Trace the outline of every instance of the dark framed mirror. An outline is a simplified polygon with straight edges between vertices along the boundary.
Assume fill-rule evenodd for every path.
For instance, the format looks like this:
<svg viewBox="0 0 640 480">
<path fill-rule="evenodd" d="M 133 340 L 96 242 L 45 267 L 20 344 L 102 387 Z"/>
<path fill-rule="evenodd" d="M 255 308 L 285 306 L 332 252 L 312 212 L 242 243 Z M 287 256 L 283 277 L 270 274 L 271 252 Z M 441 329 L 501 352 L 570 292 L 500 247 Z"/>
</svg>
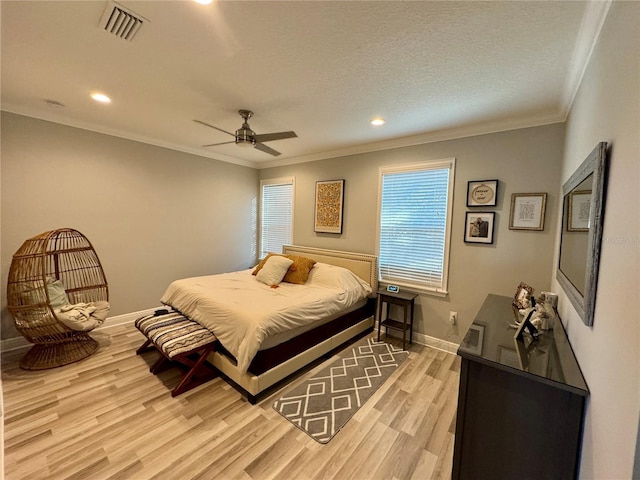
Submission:
<svg viewBox="0 0 640 480">
<path fill-rule="evenodd" d="M 556 277 L 567 296 L 587 327 L 593 324 L 602 236 L 606 190 L 607 162 L 607 142 L 600 142 L 563 186 L 563 209 L 558 266 Z"/>
</svg>

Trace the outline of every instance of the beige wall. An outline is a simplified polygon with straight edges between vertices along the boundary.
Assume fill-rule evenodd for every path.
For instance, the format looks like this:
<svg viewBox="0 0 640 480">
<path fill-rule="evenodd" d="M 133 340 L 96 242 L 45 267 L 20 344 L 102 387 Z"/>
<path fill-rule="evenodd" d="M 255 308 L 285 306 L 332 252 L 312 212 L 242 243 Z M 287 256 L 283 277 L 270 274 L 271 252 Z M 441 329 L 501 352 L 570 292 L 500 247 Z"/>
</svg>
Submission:
<svg viewBox="0 0 640 480">
<path fill-rule="evenodd" d="M 260 170 L 261 179 L 293 175 L 296 183 L 294 243 L 326 248 L 374 253 L 376 248 L 378 174 L 380 166 L 400 164 L 456 157 L 453 221 L 449 278 L 449 295 L 445 298 L 428 295 L 419 296 L 415 319 L 415 331 L 440 339 L 458 343 L 475 316 L 487 294 L 492 293 L 513 296 L 519 282 L 523 281 L 535 287 L 536 291 L 547 290 L 550 286 L 559 196 L 559 180 L 564 134 L 564 124 L 551 125 L 357 155 L 308 163 Z M 493 245 L 465 244 L 462 239 L 466 211 L 485 209 L 466 208 L 467 181 L 499 178 L 498 205 L 485 210 L 497 212 Z M 313 230 L 314 192 L 316 180 L 346 179 L 343 231 L 342 235 L 316 234 Z M 508 229 L 511 197 L 514 192 L 547 192 L 547 214 L 544 231 L 513 231 Z M 448 323 L 449 310 L 458 311 L 459 321 L 455 327 Z"/>
<path fill-rule="evenodd" d="M 637 442 L 640 406 L 640 330 L 638 306 L 640 266 L 640 2 L 614 2 L 612 6 L 568 119 L 562 174 L 563 183 L 601 140 L 611 143 L 610 169 L 606 199 L 604 228 L 595 316 L 593 327 L 585 326 L 554 279 L 552 288 L 560 292 L 559 309 L 590 390 L 583 442 L 580 479 L 619 479 L 640 478 L 640 462 Z"/>
<path fill-rule="evenodd" d="M 110 285 L 111 315 L 129 313 L 156 306 L 167 285 L 176 278 L 248 268 L 255 260 L 255 212 L 259 182 L 256 170 L 144 144 L 3 112 L 2 116 L 1 185 L 2 339 L 18 336 L 6 307 L 6 283 L 12 255 L 27 238 L 48 230 L 63 227 L 75 228 L 85 234 L 97 250 Z"/>
</svg>

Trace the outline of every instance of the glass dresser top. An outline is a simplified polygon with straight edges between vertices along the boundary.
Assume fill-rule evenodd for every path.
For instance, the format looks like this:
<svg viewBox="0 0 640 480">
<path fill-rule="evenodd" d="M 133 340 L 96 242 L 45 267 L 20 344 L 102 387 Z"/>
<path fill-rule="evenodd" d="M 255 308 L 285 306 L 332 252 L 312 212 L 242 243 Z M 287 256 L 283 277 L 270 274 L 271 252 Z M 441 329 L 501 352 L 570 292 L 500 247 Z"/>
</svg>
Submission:
<svg viewBox="0 0 640 480">
<path fill-rule="evenodd" d="M 512 298 L 490 294 L 485 300 L 474 321 L 467 332 L 458 350 L 460 356 L 504 369 L 514 370 L 518 373 L 539 381 L 586 396 L 588 395 L 588 388 L 568 340 L 563 326 L 557 314 L 551 320 L 552 330 L 541 330 L 538 339 L 534 341 L 529 333 L 525 333 L 520 340 L 515 340 L 516 329 L 514 325 L 521 320 L 516 309 L 512 305 Z"/>
</svg>

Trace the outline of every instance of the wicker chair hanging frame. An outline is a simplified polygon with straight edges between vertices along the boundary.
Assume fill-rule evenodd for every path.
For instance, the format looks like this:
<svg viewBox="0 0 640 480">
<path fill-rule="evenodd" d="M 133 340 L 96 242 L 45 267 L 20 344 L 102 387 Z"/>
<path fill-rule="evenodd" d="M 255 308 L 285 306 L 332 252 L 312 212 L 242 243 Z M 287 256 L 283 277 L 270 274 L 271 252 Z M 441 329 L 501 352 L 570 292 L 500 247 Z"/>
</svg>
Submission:
<svg viewBox="0 0 640 480">
<path fill-rule="evenodd" d="M 91 243 L 82 233 L 69 227 L 42 233 L 25 241 L 18 251 L 14 254 L 9 273 L 7 292 L 8 309 L 14 318 L 17 330 L 34 345 L 22 359 L 20 365 L 23 369 L 36 370 L 58 367 L 86 358 L 97 350 L 98 344 L 87 332 L 72 330 L 59 321 L 53 309 L 46 284 L 53 279 L 62 281 L 71 304 L 100 301 L 108 301 L 108 286 L 101 263 Z"/>
</svg>

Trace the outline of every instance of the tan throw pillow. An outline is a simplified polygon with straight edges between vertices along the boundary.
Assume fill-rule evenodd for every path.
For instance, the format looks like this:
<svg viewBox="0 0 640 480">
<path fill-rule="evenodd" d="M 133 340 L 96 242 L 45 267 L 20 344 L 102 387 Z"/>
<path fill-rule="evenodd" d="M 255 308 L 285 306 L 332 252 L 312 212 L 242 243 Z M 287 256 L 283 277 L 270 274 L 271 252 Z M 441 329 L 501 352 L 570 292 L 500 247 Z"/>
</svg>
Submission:
<svg viewBox="0 0 640 480">
<path fill-rule="evenodd" d="M 256 275 L 257 280 L 269 286 L 278 285 L 283 279 L 289 268 L 293 264 L 293 260 L 280 255 L 275 255 L 270 257 Z"/>
<path fill-rule="evenodd" d="M 284 277 L 283 281 L 286 282 L 296 284 L 305 284 L 308 279 L 310 271 L 316 263 L 315 260 L 300 256 L 294 255 L 286 255 L 289 259 L 293 260 L 293 263 Z"/>
</svg>

